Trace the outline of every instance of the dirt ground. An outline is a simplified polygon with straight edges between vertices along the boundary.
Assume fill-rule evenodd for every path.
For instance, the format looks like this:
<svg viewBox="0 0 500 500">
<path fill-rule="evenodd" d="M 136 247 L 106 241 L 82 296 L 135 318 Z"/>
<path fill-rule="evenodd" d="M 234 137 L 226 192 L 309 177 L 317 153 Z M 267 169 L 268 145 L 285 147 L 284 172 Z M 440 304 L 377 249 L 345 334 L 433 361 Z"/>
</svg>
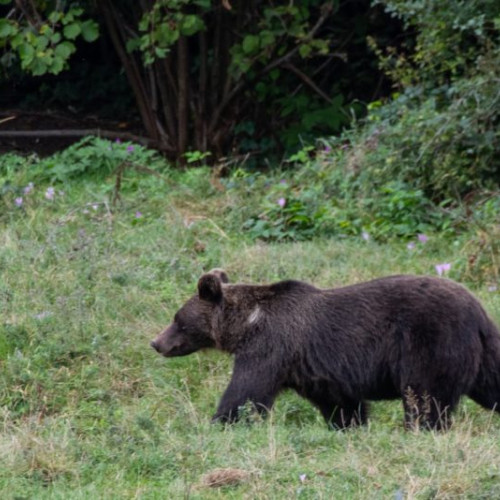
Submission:
<svg viewBox="0 0 500 500">
<path fill-rule="evenodd" d="M 138 125 L 127 122 L 115 122 L 108 120 L 103 120 L 93 116 L 87 116 L 83 117 L 55 111 L 33 112 L 12 109 L 12 110 L 0 110 L 0 154 L 10 152 L 25 155 L 35 153 L 41 156 L 46 156 L 64 148 L 81 139 L 81 130 L 94 131 L 96 136 L 101 131 L 111 132 L 111 137 L 115 131 L 117 136 L 126 132 L 141 135 L 143 134 Z M 5 136 L 4 132 L 27 132 L 30 136 Z"/>
</svg>

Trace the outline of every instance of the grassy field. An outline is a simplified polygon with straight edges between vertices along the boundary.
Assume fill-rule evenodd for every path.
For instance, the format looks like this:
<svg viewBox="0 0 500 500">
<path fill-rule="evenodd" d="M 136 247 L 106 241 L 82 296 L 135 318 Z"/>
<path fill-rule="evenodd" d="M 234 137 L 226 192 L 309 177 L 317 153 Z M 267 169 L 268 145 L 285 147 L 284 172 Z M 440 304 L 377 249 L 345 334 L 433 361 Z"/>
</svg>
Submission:
<svg viewBox="0 0 500 500">
<path fill-rule="evenodd" d="M 467 258 L 468 236 L 450 240 L 431 233 L 426 244 L 416 240 L 412 249 L 405 240 L 383 244 L 357 237 L 275 244 L 251 241 L 238 227 L 252 198 L 241 199 L 215 184 L 205 172 L 171 175 L 165 182 L 149 176 L 132 176 L 123 186 L 120 203 L 113 209 L 110 201 L 114 178 L 102 183 L 82 182 L 48 190 L 49 186 L 35 186 L 20 202 L 8 196 L 0 207 L 0 386 L 1 417 L 0 450 L 0 499 L 228 498 L 261 498 L 348 499 L 500 498 L 500 417 L 463 398 L 449 433 L 404 432 L 400 402 L 376 402 L 368 427 L 342 432 L 329 432 L 317 411 L 293 393 L 281 395 L 269 419 L 225 428 L 208 423 L 231 374 L 231 359 L 213 351 L 170 360 L 161 359 L 149 346 L 149 342 L 171 319 L 178 306 L 193 293 L 200 273 L 213 267 L 225 267 L 233 281 L 264 283 L 284 278 L 299 278 L 328 288 L 395 273 L 436 274 L 435 265 L 450 262 L 452 278 L 457 264 Z M 500 293 L 481 283 L 468 284 L 500 325 Z"/>
</svg>

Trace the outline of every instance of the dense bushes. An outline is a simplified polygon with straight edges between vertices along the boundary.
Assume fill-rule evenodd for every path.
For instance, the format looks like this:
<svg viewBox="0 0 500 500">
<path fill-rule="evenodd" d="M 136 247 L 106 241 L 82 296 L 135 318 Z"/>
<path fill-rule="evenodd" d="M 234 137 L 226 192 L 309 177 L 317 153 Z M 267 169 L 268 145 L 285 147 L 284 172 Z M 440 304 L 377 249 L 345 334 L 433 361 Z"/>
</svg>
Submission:
<svg viewBox="0 0 500 500">
<path fill-rule="evenodd" d="M 307 148 L 293 158 L 295 163 L 284 186 L 276 183 L 247 225 L 256 236 L 276 239 L 309 237 L 314 234 L 368 234 L 380 238 L 395 236 L 410 237 L 419 232 L 434 230 L 455 233 L 478 212 L 484 216 L 483 223 L 494 225 L 499 212 L 500 166 L 500 94 L 497 89 L 500 78 L 500 4 L 491 1 L 453 2 L 390 0 L 379 3 L 417 34 L 412 38 L 406 38 L 400 47 L 379 47 L 371 41 L 383 67 L 398 90 L 389 101 L 372 101 L 367 118 L 339 136 L 322 141 L 316 152 Z"/>
</svg>

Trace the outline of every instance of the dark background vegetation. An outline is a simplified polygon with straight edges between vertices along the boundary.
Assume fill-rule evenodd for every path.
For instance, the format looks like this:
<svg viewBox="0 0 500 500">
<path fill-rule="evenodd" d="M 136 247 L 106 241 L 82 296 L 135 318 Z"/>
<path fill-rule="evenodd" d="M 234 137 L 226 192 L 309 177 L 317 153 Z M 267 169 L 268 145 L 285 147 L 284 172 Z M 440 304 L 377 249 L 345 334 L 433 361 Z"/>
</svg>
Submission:
<svg viewBox="0 0 500 500">
<path fill-rule="evenodd" d="M 3 38 L 2 109 L 57 111 L 76 118 L 96 117 L 127 122 L 127 126 L 154 140 L 154 145 L 177 160 L 188 150 L 211 151 L 214 157 L 249 153 L 267 157 L 277 157 L 318 136 L 337 134 L 355 117 L 364 115 L 368 103 L 391 94 L 391 82 L 381 70 L 376 56 L 367 43 L 368 36 L 384 47 L 399 47 L 413 37 L 405 33 L 401 20 L 387 14 L 382 5 L 374 6 L 366 0 L 340 2 L 306 1 L 293 3 L 196 1 L 144 2 L 114 2 L 107 0 L 95 7 L 93 3 L 80 2 L 82 13 L 66 24 L 64 19 L 52 24 L 49 19 L 54 3 L 19 2 L 24 8 L 15 7 L 11 1 L 3 9 L 3 15 L 7 15 L 13 33 Z M 69 22 L 78 26 L 90 17 L 98 23 L 99 37 L 90 43 L 80 36 L 59 43 L 72 42 L 77 50 L 60 66 L 31 67 L 29 63 L 22 69 L 24 53 L 12 45 L 12 37 L 33 20 L 33 5 L 39 9 L 31 32 L 41 34 L 44 25 L 64 34 Z"/>
<path fill-rule="evenodd" d="M 452 234 L 465 228 L 473 215 L 479 220 L 493 220 L 499 209 L 500 157 L 500 40 L 500 5 L 493 1 L 379 0 L 263 2 L 193 0 L 42 2 L 1 0 L 0 33 L 3 109 L 0 137 L 3 151 L 36 151 L 47 154 L 92 133 L 108 139 L 131 140 L 157 151 L 176 166 L 212 166 L 216 175 L 232 176 L 226 187 L 246 190 L 259 185 L 259 176 L 266 170 L 268 184 L 284 170 L 283 183 L 267 189 L 268 194 L 244 221 L 244 228 L 259 239 L 304 239 L 318 235 L 370 233 L 378 238 L 405 237 L 433 229 Z M 36 158 L 36 179 L 63 181 L 123 166 L 123 162 L 107 161 L 107 144 L 86 139 L 48 160 Z M 152 160 L 150 153 L 136 158 L 136 167 Z"/>
</svg>

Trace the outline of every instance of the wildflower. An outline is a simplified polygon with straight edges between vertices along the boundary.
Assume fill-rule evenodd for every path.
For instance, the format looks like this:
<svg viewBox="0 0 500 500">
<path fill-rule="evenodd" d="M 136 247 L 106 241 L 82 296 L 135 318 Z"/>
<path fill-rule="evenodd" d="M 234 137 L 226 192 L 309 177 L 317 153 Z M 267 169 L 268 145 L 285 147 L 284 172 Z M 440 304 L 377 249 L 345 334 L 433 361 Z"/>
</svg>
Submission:
<svg viewBox="0 0 500 500">
<path fill-rule="evenodd" d="M 361 234 L 362 239 L 366 241 L 369 241 L 370 240 L 370 236 L 368 232 L 364 231 Z"/>
<path fill-rule="evenodd" d="M 411 242 L 407 244 L 407 248 L 408 250 L 412 250 L 414 249 L 416 245 L 415 246 L 415 242 Z"/>
<path fill-rule="evenodd" d="M 135 218 L 140 218 L 142 217 L 142 213 L 140 211 L 136 211 L 135 216 Z"/>
<path fill-rule="evenodd" d="M 45 198 L 49 200 L 53 200 L 55 195 L 55 189 L 52 187 L 48 187 L 45 194 Z"/>
<path fill-rule="evenodd" d="M 98 210 L 99 206 L 97 203 L 94 203 L 91 205 L 93 210 L 96 211 Z"/>
<path fill-rule="evenodd" d="M 116 144 L 121 144 L 121 142 L 122 142 L 120 138 L 116 138 L 115 141 Z"/>
<path fill-rule="evenodd" d="M 332 149 L 329 145 L 328 145 L 324 147 L 324 152 L 326 153 L 330 153 Z"/>
<path fill-rule="evenodd" d="M 23 199 L 22 197 L 19 197 L 15 198 L 15 204 L 17 207 L 21 207 L 23 203 Z"/>
<path fill-rule="evenodd" d="M 428 241 L 428 236 L 424 234 L 418 234 L 418 241 L 424 244 Z"/>
<path fill-rule="evenodd" d="M 300 474 L 299 477 L 300 481 L 303 483 L 306 479 L 307 475 L 306 477 L 306 474 Z"/>
<path fill-rule="evenodd" d="M 435 267 L 437 274 L 440 276 L 447 273 L 451 268 L 451 264 L 449 263 L 444 263 L 442 264 L 437 264 Z"/>
<path fill-rule="evenodd" d="M 494 292 L 497 291 L 498 287 L 496 285 L 492 285 L 488 287 L 488 291 L 490 292 Z"/>
<path fill-rule="evenodd" d="M 27 195 L 33 190 L 34 186 L 33 182 L 31 182 L 23 189 L 23 193 L 26 195 Z"/>
<path fill-rule="evenodd" d="M 286 203 L 286 199 L 282 197 L 280 198 L 279 198 L 278 202 L 277 202 L 279 206 L 283 208 L 284 207 Z"/>
<path fill-rule="evenodd" d="M 130 146 L 127 146 L 126 150 L 128 153 L 132 153 L 134 150 L 134 146 L 132 145 L 128 145 Z"/>
</svg>

